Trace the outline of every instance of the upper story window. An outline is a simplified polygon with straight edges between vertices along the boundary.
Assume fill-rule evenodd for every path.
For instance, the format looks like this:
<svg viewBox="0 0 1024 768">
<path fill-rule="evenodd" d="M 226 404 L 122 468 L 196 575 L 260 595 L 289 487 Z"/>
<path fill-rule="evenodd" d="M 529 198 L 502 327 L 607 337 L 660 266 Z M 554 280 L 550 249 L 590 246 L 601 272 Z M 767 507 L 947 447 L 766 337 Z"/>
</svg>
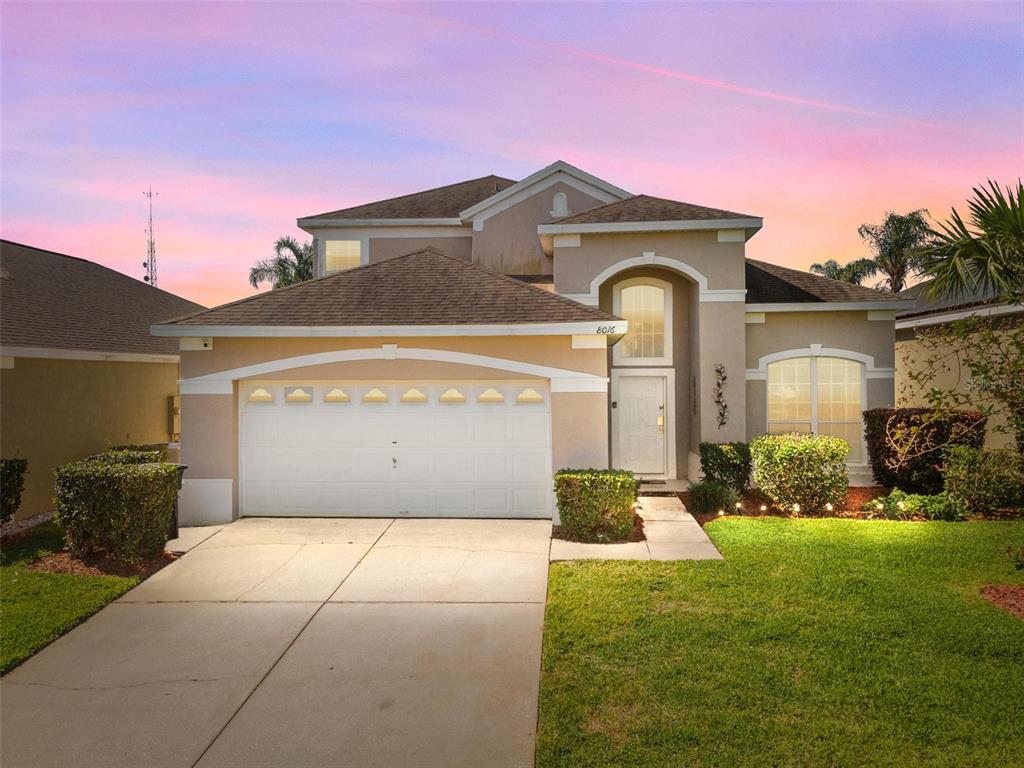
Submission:
<svg viewBox="0 0 1024 768">
<path fill-rule="evenodd" d="M 359 266 L 361 262 L 361 240 L 326 240 L 325 245 L 325 269 L 326 273 L 341 271 Z"/>
<path fill-rule="evenodd" d="M 613 297 L 613 312 L 629 322 L 629 330 L 621 341 L 613 347 L 613 358 L 615 363 L 625 365 L 670 365 L 672 361 L 672 289 L 669 283 L 653 278 L 639 278 L 624 281 L 615 286 Z"/>
<path fill-rule="evenodd" d="M 864 408 L 863 364 L 852 360 L 828 357 L 798 357 L 770 363 L 767 367 L 768 431 L 773 434 L 797 432 L 834 435 L 845 440 L 850 444 L 849 463 L 863 463 L 862 412 Z"/>
</svg>

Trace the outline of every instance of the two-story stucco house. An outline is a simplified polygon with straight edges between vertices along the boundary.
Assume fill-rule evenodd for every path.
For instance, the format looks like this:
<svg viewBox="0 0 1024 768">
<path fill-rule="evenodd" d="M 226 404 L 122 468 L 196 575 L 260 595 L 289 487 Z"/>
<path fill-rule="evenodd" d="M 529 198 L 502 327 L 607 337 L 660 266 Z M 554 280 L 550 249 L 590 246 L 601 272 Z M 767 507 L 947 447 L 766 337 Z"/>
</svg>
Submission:
<svg viewBox="0 0 1024 768">
<path fill-rule="evenodd" d="M 814 431 L 840 435 L 851 443 L 852 479 L 870 480 L 862 444 L 861 410 L 894 403 L 894 312 L 908 304 L 883 293 L 744 258 L 745 243 L 763 227 L 756 216 L 630 193 L 560 161 L 520 181 L 491 176 L 297 220 L 315 239 L 318 278 L 154 326 L 155 335 L 181 337 L 182 461 L 189 466 L 182 495 L 183 522 L 223 522 L 239 515 L 552 517 L 552 473 L 562 467 L 617 467 L 669 482 L 697 478 L 699 442 L 745 440 L 768 431 Z"/>
</svg>

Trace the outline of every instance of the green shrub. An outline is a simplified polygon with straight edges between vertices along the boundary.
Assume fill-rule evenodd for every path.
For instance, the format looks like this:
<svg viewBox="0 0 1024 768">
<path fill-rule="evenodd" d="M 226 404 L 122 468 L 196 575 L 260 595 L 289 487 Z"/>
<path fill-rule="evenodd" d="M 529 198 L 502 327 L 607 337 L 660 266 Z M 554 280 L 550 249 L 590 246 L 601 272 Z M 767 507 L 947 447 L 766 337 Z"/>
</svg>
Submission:
<svg viewBox="0 0 1024 768">
<path fill-rule="evenodd" d="M 633 529 L 638 486 L 632 472 L 621 470 L 565 469 L 555 473 L 555 489 L 562 530 L 567 537 L 577 541 L 594 542 L 625 541 L 629 539 Z"/>
<path fill-rule="evenodd" d="M 720 511 L 729 512 L 733 510 L 738 499 L 738 494 L 733 488 L 715 480 L 705 479 L 697 483 L 691 485 L 688 492 L 692 509 L 688 511 L 700 514 L 709 514 Z"/>
<path fill-rule="evenodd" d="M 64 531 L 67 545 L 73 554 L 81 556 L 100 549 L 114 559 L 131 562 L 159 551 L 165 543 L 174 512 L 177 490 L 177 465 L 161 463 L 131 464 L 104 460 L 88 459 L 64 465 L 56 470 L 56 516 Z"/>
<path fill-rule="evenodd" d="M 753 460 L 753 477 L 760 491 L 784 511 L 800 514 L 814 514 L 824 512 L 827 504 L 838 505 L 844 503 L 848 490 L 848 483 L 846 463 L 849 447 L 846 441 L 833 436 L 805 434 L 786 434 L 782 435 L 761 435 L 750 444 Z"/>
<path fill-rule="evenodd" d="M 88 460 L 92 460 L 112 463 L 137 464 L 160 463 L 163 459 L 163 452 L 159 450 L 128 448 L 112 448 L 88 458 Z"/>
<path fill-rule="evenodd" d="M 749 444 L 741 442 L 720 443 L 700 442 L 699 447 L 701 469 L 704 478 L 733 489 L 738 493 L 742 493 L 749 487 L 752 464 Z"/>
<path fill-rule="evenodd" d="M 886 438 L 887 429 L 908 429 L 921 424 L 924 419 L 935 412 L 927 408 L 879 408 L 863 412 L 867 453 L 876 482 L 888 488 L 898 488 L 909 493 L 936 494 L 943 489 L 942 462 L 942 449 L 937 448 L 910 459 L 894 470 L 890 465 L 896 456 L 893 448 Z M 956 411 L 949 416 L 930 421 L 919 436 L 921 440 L 937 446 L 959 444 L 981 449 L 985 438 L 985 415 L 974 411 Z"/>
<path fill-rule="evenodd" d="M 5 523 L 12 518 L 20 506 L 28 464 L 27 460 L 19 458 L 0 460 L 0 521 Z"/>
<path fill-rule="evenodd" d="M 953 521 L 963 519 L 965 510 L 958 501 L 944 492 L 932 495 L 910 494 L 895 488 L 888 496 L 868 501 L 863 510 L 883 514 L 890 519 L 901 520 L 919 519 Z M 880 504 L 882 509 L 878 510 Z"/>
<path fill-rule="evenodd" d="M 989 514 L 1002 510 L 1019 510 L 1024 508 L 1024 455 L 1008 449 L 987 451 L 963 446 L 951 446 L 946 450 L 945 483 L 946 493 L 970 512 L 976 514 Z"/>
</svg>

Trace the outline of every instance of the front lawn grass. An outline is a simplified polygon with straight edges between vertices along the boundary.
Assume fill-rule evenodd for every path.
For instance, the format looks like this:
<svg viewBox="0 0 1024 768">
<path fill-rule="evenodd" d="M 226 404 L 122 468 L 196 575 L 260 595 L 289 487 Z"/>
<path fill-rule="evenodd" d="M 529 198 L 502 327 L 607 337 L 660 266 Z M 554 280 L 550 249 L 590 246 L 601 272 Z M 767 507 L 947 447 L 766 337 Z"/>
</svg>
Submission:
<svg viewBox="0 0 1024 768">
<path fill-rule="evenodd" d="M 59 528 L 52 522 L 41 526 L 26 536 L 0 548 L 0 673 L 6 672 L 137 584 L 139 577 L 102 576 L 39 572 L 28 569 L 27 565 L 44 553 L 59 551 L 64 546 Z"/>
<path fill-rule="evenodd" d="M 1024 621 L 977 596 L 985 583 L 1024 583 L 1006 550 L 1024 544 L 1024 521 L 954 523 L 726 518 L 710 524 L 706 530 L 724 554 L 724 561 L 666 563 L 595 561 L 551 565 L 545 629 L 538 746 L 539 768 L 599 766 L 973 766 L 1024 766 Z"/>
</svg>

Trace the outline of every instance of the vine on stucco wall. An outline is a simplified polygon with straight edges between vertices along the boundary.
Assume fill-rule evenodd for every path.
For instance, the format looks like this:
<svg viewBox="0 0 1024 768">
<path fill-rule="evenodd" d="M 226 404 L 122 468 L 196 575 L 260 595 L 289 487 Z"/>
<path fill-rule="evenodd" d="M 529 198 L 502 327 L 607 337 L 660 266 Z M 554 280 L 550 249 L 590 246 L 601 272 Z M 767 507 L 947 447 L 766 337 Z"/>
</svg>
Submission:
<svg viewBox="0 0 1024 768">
<path fill-rule="evenodd" d="M 728 420 L 729 414 L 728 405 L 725 398 L 725 386 L 727 382 L 726 368 L 721 362 L 715 365 L 715 373 L 716 381 L 713 390 L 713 400 L 717 408 L 718 429 L 724 427 Z"/>
</svg>

